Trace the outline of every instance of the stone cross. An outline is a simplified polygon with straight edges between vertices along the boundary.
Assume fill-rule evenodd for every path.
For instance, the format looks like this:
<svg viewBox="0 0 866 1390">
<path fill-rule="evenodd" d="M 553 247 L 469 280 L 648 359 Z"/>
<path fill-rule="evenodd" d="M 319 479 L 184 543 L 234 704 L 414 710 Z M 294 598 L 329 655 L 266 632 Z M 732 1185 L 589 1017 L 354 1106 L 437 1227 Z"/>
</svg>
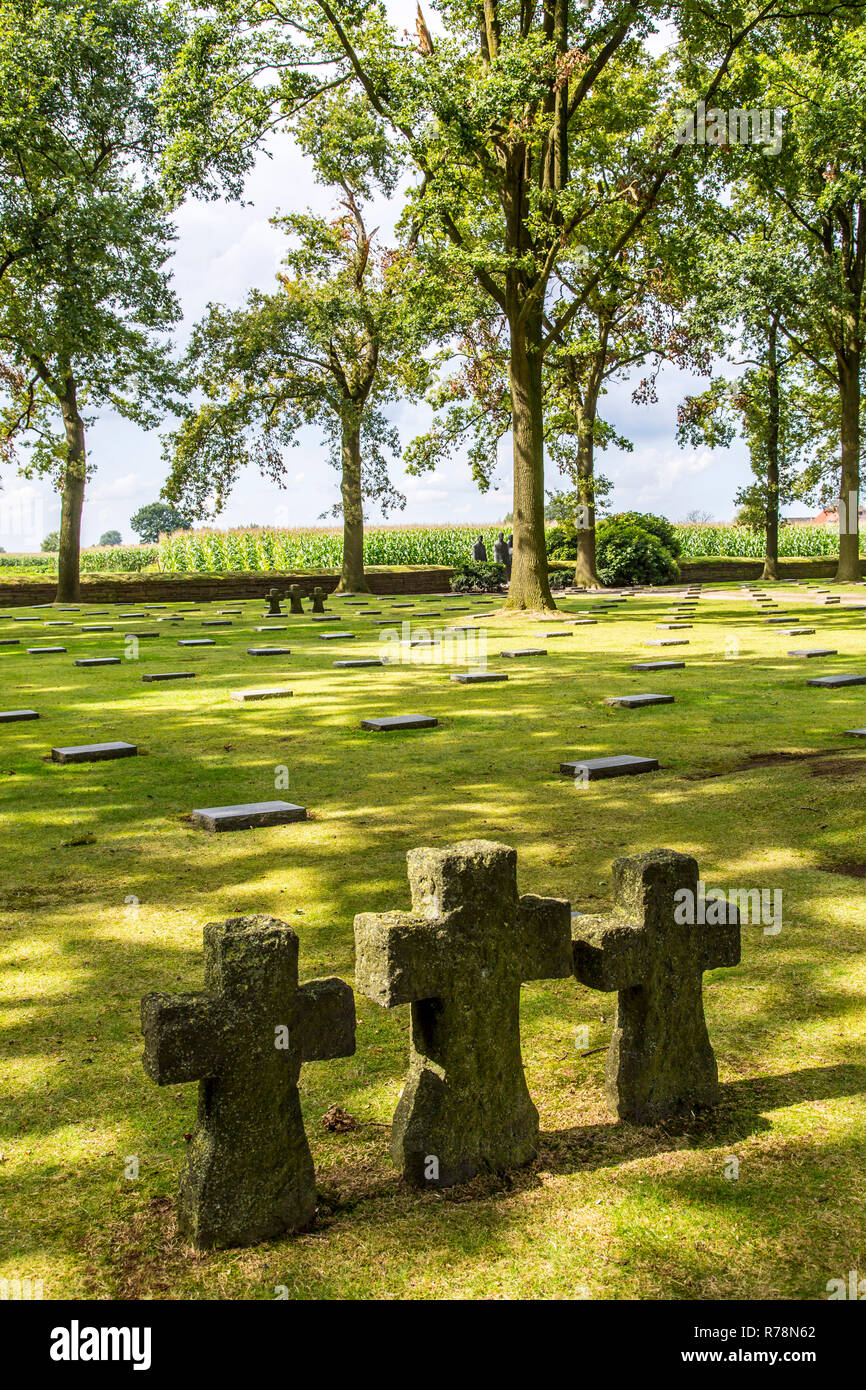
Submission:
<svg viewBox="0 0 866 1390">
<path fill-rule="evenodd" d="M 693 857 L 670 851 L 656 850 L 639 856 L 617 859 L 613 865 L 615 908 L 610 915 L 575 917 L 573 924 L 574 973 L 580 982 L 596 989 L 618 992 L 616 1019 L 607 1062 L 606 1080 L 609 1105 L 620 1118 L 647 1124 L 690 1113 L 695 1107 L 715 1104 L 719 1097 L 717 1064 L 708 1036 L 703 1007 L 702 975 L 705 970 L 740 963 L 740 927 L 737 907 L 728 905 L 724 925 L 709 925 L 697 923 L 698 865 Z"/>
<path fill-rule="evenodd" d="M 281 616 L 280 597 L 279 589 L 272 588 L 268 592 L 268 601 L 269 605 L 266 616 Z"/>
<path fill-rule="evenodd" d="M 407 853 L 412 911 L 360 915 L 355 918 L 356 988 L 384 1007 L 412 1004 L 409 1073 L 392 1124 L 391 1155 L 407 1180 L 421 1186 L 448 1186 L 468 1180 L 476 1173 L 508 1168 L 532 1160 L 537 1150 L 538 1114 L 527 1089 L 522 1063 L 519 1020 L 521 982 L 572 974 L 568 902 L 517 894 L 515 849 L 479 839 L 440 848 L 418 848 Z"/>
<path fill-rule="evenodd" d="M 312 592 L 312 607 L 310 611 L 314 613 L 325 613 L 324 601 L 326 596 L 325 592 L 320 586 L 316 586 Z"/>
<path fill-rule="evenodd" d="M 144 997 L 141 1008 L 145 1071 L 159 1086 L 199 1080 L 198 1123 L 180 1179 L 178 1222 L 181 1233 L 200 1249 L 252 1244 L 306 1226 L 315 1214 L 315 1174 L 299 1105 L 298 1084 L 301 1062 L 353 1055 L 355 1044 L 354 996 L 350 987 L 335 977 L 298 985 L 298 936 L 288 925 L 268 916 L 249 916 L 204 927 L 205 992 L 176 995 L 155 992 Z"/>
<path fill-rule="evenodd" d="M 304 611 L 302 601 L 302 592 L 299 585 L 295 584 L 289 586 L 287 591 L 290 604 L 290 612 L 293 614 L 302 614 Z"/>
</svg>

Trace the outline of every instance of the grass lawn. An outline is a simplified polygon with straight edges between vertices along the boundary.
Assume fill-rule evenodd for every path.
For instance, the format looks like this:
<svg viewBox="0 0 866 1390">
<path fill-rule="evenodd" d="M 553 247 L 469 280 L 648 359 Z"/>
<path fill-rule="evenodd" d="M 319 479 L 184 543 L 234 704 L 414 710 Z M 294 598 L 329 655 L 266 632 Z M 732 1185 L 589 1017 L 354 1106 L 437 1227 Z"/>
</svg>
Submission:
<svg viewBox="0 0 866 1390">
<path fill-rule="evenodd" d="M 42 1278 L 45 1298 L 273 1298 L 279 1285 L 293 1298 L 825 1298 L 827 1280 L 866 1269 L 866 846 L 866 747 L 843 731 L 866 725 L 866 687 L 815 690 L 806 679 L 831 672 L 866 673 L 866 609 L 826 607 L 802 586 L 778 585 L 784 604 L 815 636 L 784 636 L 736 585 L 705 590 L 691 631 L 668 633 L 670 595 L 645 593 L 556 639 L 542 636 L 592 600 L 566 597 L 556 617 L 518 617 L 472 603 L 488 638 L 489 668 L 508 671 L 508 683 L 458 686 L 440 664 L 337 671 L 334 660 L 379 655 L 378 621 L 412 619 L 403 599 L 374 599 L 375 618 L 332 600 L 354 642 L 319 641 L 329 625 L 286 616 L 287 631 L 263 634 L 262 601 L 206 605 L 177 624 L 91 613 L 4 609 L 0 635 L 22 644 L 0 648 L 0 709 L 35 708 L 40 719 L 1 726 L 3 884 L 0 905 L 0 1278 Z M 202 925 L 240 913 L 273 913 L 300 934 L 302 980 L 334 973 L 353 980 L 353 914 L 409 906 L 405 851 L 473 836 L 516 846 L 521 891 L 568 897 L 581 912 L 607 907 L 613 858 L 662 846 L 695 854 L 708 885 L 782 890 L 785 922 L 778 936 L 744 926 L 742 965 L 705 975 L 705 1007 L 724 1092 L 717 1111 L 679 1126 L 640 1128 L 611 1119 L 602 1080 L 615 1000 L 565 979 L 524 986 L 521 1027 L 528 1086 L 541 1115 L 541 1152 L 531 1168 L 424 1195 L 404 1186 L 388 1159 L 388 1127 L 406 1069 L 408 1008 L 387 1012 L 359 997 L 357 1055 L 302 1068 L 302 1100 L 321 1193 L 319 1222 L 306 1234 L 250 1249 L 195 1256 L 177 1238 L 172 1217 L 177 1174 L 195 1118 L 196 1086 L 155 1087 L 140 1067 L 139 997 L 147 991 L 200 989 Z M 188 823 L 191 808 L 277 798 L 301 802 L 311 813 L 306 823 L 212 836 Z M 619 753 L 658 756 L 660 772 L 579 786 L 557 774 L 560 760 Z M 139 744 L 139 758 L 61 767 L 45 760 L 52 746 L 118 739 Z M 437 716 L 439 729 L 391 734 L 361 731 L 362 717 L 415 712 Z M 124 631 L 159 631 L 119 666 L 75 668 L 76 656 L 124 655 Z M 604 696 L 645 691 L 676 694 L 676 704 L 633 710 L 605 706 Z M 293 698 L 241 706 L 231 691 L 287 684 Z M 329 1134 L 320 1118 L 336 1102 L 359 1121 L 354 1132 Z M 684 658 L 684 671 L 631 673 L 631 661 Z M 195 680 L 145 685 L 142 673 L 194 670 Z M 804 646 L 836 647 L 839 656 L 803 661 L 786 652 Z M 228 628 L 199 626 L 219 607 L 243 609 Z M 503 661 L 500 648 L 546 646 L 547 656 Z M 252 658 L 248 645 L 289 645 L 290 657 Z M 58 643 L 66 655 L 26 656 L 25 647 Z M 420 598 L 419 613 L 468 603 Z M 177 639 L 210 635 L 214 647 L 181 648 Z M 413 624 L 430 630 L 464 618 L 457 613 Z M 642 643 L 679 635 L 688 646 L 647 648 Z M 113 623 L 114 633 L 80 633 L 81 622 Z M 588 1056 L 574 1045 L 579 1026 L 589 1026 Z M 827 586 L 847 599 L 866 591 Z"/>
</svg>

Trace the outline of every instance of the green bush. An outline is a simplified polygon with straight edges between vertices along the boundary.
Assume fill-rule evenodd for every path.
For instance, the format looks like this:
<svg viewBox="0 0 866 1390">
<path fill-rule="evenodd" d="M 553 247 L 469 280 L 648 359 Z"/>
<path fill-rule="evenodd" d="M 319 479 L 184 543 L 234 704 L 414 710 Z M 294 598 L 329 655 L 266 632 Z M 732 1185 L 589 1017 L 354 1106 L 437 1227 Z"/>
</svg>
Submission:
<svg viewBox="0 0 866 1390">
<path fill-rule="evenodd" d="M 453 592 L 470 592 L 474 591 L 497 592 L 506 579 L 506 569 L 504 565 L 491 562 L 475 562 L 459 566 L 451 577 L 451 588 Z"/>
<path fill-rule="evenodd" d="M 549 581 L 551 589 L 561 589 L 572 586 L 575 581 L 575 572 L 573 564 L 570 568 L 551 568 L 549 572 Z"/>
<path fill-rule="evenodd" d="M 546 533 L 546 548 L 548 559 L 552 561 L 557 560 L 576 561 L 577 555 L 577 533 L 574 527 L 557 525 L 549 528 Z"/>
<path fill-rule="evenodd" d="M 636 583 L 658 585 L 675 581 L 679 574 L 679 568 L 671 553 L 662 543 L 657 535 L 639 526 L 623 521 L 619 518 L 610 518 L 597 528 L 597 570 L 603 584 L 613 586 Z"/>
<path fill-rule="evenodd" d="M 627 525 L 636 526 L 656 536 L 674 559 L 678 559 L 683 551 L 677 527 L 665 518 L 654 514 L 646 514 L 633 511 L 628 511 L 612 515 L 604 521 L 617 521 Z"/>
<path fill-rule="evenodd" d="M 59 531 L 52 531 L 44 538 L 41 544 L 41 550 L 44 552 L 58 552 L 60 543 Z"/>
</svg>

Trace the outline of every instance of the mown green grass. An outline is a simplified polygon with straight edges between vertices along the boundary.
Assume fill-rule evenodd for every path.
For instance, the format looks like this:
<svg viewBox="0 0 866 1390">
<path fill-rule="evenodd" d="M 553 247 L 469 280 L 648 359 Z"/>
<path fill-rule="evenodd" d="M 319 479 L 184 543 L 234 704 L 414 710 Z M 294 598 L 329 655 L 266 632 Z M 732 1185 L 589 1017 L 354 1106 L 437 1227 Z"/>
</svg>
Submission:
<svg viewBox="0 0 866 1390">
<path fill-rule="evenodd" d="M 558 622 L 473 606 L 489 636 L 490 666 L 508 670 L 509 683 L 463 688 L 439 665 L 336 671 L 334 659 L 378 654 L 377 628 L 334 599 L 356 641 L 323 643 L 309 618 L 286 618 L 287 633 L 260 634 L 262 602 L 212 604 L 245 610 L 231 628 L 201 629 L 195 615 L 176 626 L 106 617 L 33 611 L 33 625 L 0 619 L 1 636 L 22 637 L 21 648 L 0 648 L 0 708 L 35 707 L 40 720 L 0 727 L 3 774 L 0 1025 L 0 1278 L 42 1277 L 46 1297 L 273 1298 L 279 1285 L 293 1297 L 824 1298 L 827 1280 L 866 1266 L 863 1186 L 866 992 L 863 841 L 866 750 L 843 730 L 866 725 L 866 686 L 830 692 L 806 687 L 806 678 L 831 671 L 866 671 L 866 610 L 817 608 L 806 590 L 779 586 L 814 637 L 783 637 L 736 587 L 706 591 L 685 648 L 643 648 L 668 618 L 669 596 L 645 594 L 565 638 L 542 639 Z M 172 1212 L 176 1178 L 195 1115 L 195 1086 L 155 1088 L 140 1068 L 139 997 L 148 990 L 200 988 L 202 925 L 240 912 L 272 912 L 299 931 L 302 977 L 353 973 L 353 914 L 408 905 L 405 851 L 478 835 L 517 846 L 521 890 L 564 896 L 589 913 L 609 905 L 611 860 L 661 845 L 696 854 L 705 881 L 721 886 L 782 888 L 785 926 L 777 937 L 744 928 L 742 965 L 705 976 L 706 1009 L 724 1088 L 719 1110 L 683 1125 L 644 1129 L 612 1120 L 604 1102 L 603 1071 L 615 1000 L 566 980 L 534 983 L 523 989 L 522 1035 L 529 1088 L 541 1113 L 541 1153 L 531 1168 L 434 1195 L 406 1189 L 388 1161 L 388 1127 L 406 1066 L 407 1009 L 386 1012 L 360 998 L 357 1055 L 303 1068 L 301 1094 L 321 1192 L 320 1221 L 309 1233 L 249 1250 L 196 1256 L 176 1239 Z M 307 823 L 211 837 L 184 820 L 191 808 L 280 797 L 308 806 Z M 661 772 L 577 788 L 556 772 L 562 758 L 622 752 L 659 756 Z M 53 745 L 123 738 L 140 744 L 140 758 L 63 768 L 44 760 Z M 442 720 L 434 731 L 381 736 L 359 730 L 364 715 L 427 712 Z M 163 631 L 120 667 L 76 669 L 76 655 L 121 654 L 128 627 Z M 604 706 L 603 696 L 642 689 L 675 692 L 677 703 L 634 712 Z M 273 684 L 293 688 L 291 700 L 240 707 L 229 691 Z M 325 1133 L 320 1116 L 337 1102 L 360 1122 L 349 1134 Z M 629 672 L 630 661 L 685 656 L 686 670 L 648 675 Z M 114 635 L 42 626 L 45 617 L 117 623 Z M 195 669 L 196 680 L 149 686 L 139 676 L 154 669 Z M 838 647 L 839 657 L 804 663 L 785 654 L 797 645 Z M 494 654 L 514 645 L 547 645 L 548 657 L 503 662 Z M 293 648 L 288 659 L 247 657 L 246 646 L 272 641 Z M 67 656 L 26 657 L 24 645 L 66 644 Z M 180 649 L 178 636 L 213 635 L 214 648 Z M 590 1055 L 577 1054 L 574 1030 L 589 1025 Z M 289 789 L 273 790 L 278 768 L 288 768 Z M 130 1155 L 139 1157 L 138 1180 L 123 1176 Z M 729 1157 L 739 1158 L 739 1180 L 725 1177 Z M 591 605 L 570 597 L 565 614 Z"/>
</svg>

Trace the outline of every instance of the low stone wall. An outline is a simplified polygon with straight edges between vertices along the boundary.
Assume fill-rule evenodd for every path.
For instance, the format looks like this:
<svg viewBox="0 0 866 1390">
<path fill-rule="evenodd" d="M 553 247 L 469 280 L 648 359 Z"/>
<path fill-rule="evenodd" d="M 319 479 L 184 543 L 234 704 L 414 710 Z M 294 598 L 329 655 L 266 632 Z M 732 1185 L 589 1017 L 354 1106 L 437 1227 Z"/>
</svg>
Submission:
<svg viewBox="0 0 866 1390">
<path fill-rule="evenodd" d="M 706 557 L 679 561 L 681 580 L 712 583 L 735 582 L 760 579 L 764 565 L 763 560 L 716 558 Z M 833 557 L 779 560 L 780 575 L 784 579 L 806 578 L 831 579 L 835 576 L 838 561 Z"/>
<path fill-rule="evenodd" d="M 336 588 L 339 576 L 335 571 L 271 572 L 266 573 L 188 574 L 147 573 L 81 576 L 81 601 L 87 603 L 127 602 L 131 605 L 161 602 L 188 601 L 203 602 L 263 598 L 271 588 L 285 589 L 291 584 L 298 584 L 306 596 L 318 585 L 329 593 Z M 374 594 L 428 594 L 449 592 L 452 570 L 447 567 L 383 567 L 367 570 L 368 585 Z M 53 602 L 56 592 L 56 578 L 0 579 L 0 607 L 26 606 Z"/>
</svg>

